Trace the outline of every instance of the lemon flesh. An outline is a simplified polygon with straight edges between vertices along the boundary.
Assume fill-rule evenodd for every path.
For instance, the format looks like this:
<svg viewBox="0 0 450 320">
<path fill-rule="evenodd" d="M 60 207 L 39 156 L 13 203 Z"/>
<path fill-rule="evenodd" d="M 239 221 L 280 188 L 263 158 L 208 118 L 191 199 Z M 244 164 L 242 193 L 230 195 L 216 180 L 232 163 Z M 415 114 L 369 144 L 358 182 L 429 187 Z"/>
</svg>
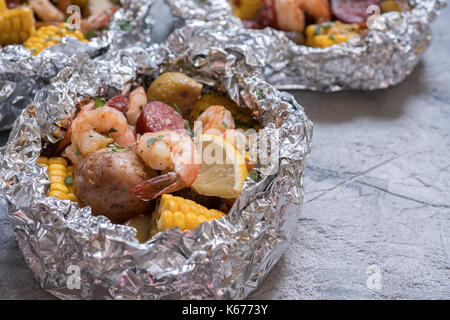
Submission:
<svg viewBox="0 0 450 320">
<path fill-rule="evenodd" d="M 202 156 L 199 174 L 192 186 L 197 193 L 208 196 L 214 196 L 229 199 L 238 197 L 248 173 L 245 163 L 245 158 L 228 142 L 220 136 L 209 135 L 203 134 L 197 143 Z"/>
</svg>

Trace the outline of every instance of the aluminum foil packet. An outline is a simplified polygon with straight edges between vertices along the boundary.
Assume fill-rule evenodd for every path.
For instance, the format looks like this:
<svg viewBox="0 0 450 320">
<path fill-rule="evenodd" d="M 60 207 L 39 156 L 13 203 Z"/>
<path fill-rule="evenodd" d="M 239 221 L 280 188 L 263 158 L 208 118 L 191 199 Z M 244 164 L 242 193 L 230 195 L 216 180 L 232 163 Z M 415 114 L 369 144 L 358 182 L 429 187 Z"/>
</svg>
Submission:
<svg viewBox="0 0 450 320">
<path fill-rule="evenodd" d="M 93 58 L 100 55 L 110 48 L 119 47 L 123 48 L 140 42 L 144 45 L 149 45 L 152 20 L 148 13 L 153 1 L 137 0 L 122 0 L 120 9 L 112 17 L 108 30 L 104 31 L 101 37 L 94 38 L 88 43 L 83 43 L 72 38 L 64 38 L 61 44 L 47 48 L 36 56 L 31 55 L 31 51 L 20 45 L 10 45 L 0 49 L 0 131 L 11 129 L 14 121 L 23 109 L 30 104 L 36 93 L 39 89 L 49 84 L 51 79 L 56 76 L 61 69 L 66 66 L 73 55 L 80 54 L 88 54 Z M 137 30 L 142 30 L 130 36 L 129 30 Z M 125 29 L 119 21 L 129 22 Z"/>
<path fill-rule="evenodd" d="M 400 82 L 413 71 L 425 49 L 430 45 L 432 37 L 430 28 L 430 24 L 446 4 L 445 0 L 415 0 L 410 2 L 411 10 L 400 13 L 396 12 L 390 12 L 376 16 L 369 30 L 361 36 L 347 42 L 325 48 L 314 48 L 296 44 L 287 37 L 285 32 L 279 31 L 269 28 L 261 30 L 251 30 L 251 36 L 260 37 L 268 52 L 264 74 L 266 80 L 280 89 L 304 89 L 320 91 L 335 91 L 355 89 L 371 90 L 389 87 Z M 166 0 L 173 10 L 174 15 L 182 17 L 188 24 L 198 20 L 207 21 L 216 21 L 218 29 L 235 29 L 238 33 L 244 29 L 241 20 L 232 16 L 232 10 L 227 0 Z"/>
<path fill-rule="evenodd" d="M 25 109 L 16 122 L 6 146 L 0 149 L 0 180 L 2 195 L 8 204 L 8 214 L 25 260 L 40 284 L 45 290 L 61 299 L 242 299 L 254 290 L 279 259 L 288 245 L 295 227 L 303 200 L 303 178 L 306 158 L 310 151 L 312 127 L 302 108 L 290 94 L 281 92 L 260 78 L 262 61 L 252 47 L 247 46 L 233 34 L 219 33 L 191 25 L 175 32 L 164 45 L 153 45 L 149 48 L 133 47 L 108 53 L 107 58 L 92 60 L 86 55 L 72 57 L 70 62 L 49 85 L 39 90 L 32 104 Z M 93 95 L 108 98 L 120 92 L 126 94 L 135 85 L 146 83 L 162 72 L 175 70 L 193 77 L 209 89 L 224 92 L 239 105 L 250 110 L 252 115 L 264 125 L 264 130 L 257 134 L 280 137 L 278 147 L 270 148 L 269 154 L 275 160 L 267 162 L 258 161 L 253 174 L 246 178 L 241 194 L 226 218 L 203 223 L 193 231 L 181 232 L 176 228 L 160 232 L 144 244 L 138 243 L 133 227 L 112 224 L 105 216 L 92 216 L 90 207 L 80 208 L 76 203 L 46 196 L 50 183 L 47 169 L 36 164 L 42 146 L 56 140 L 52 135 L 56 123 L 74 114 L 76 102 Z M 298 210 L 287 210 L 290 204 L 297 204 Z"/>
</svg>

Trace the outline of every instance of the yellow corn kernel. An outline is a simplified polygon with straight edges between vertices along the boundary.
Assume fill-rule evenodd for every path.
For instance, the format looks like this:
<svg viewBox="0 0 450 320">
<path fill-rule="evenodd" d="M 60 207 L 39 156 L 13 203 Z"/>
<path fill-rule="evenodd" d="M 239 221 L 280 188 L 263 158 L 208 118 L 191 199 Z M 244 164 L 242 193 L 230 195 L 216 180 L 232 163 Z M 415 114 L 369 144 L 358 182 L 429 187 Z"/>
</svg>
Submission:
<svg viewBox="0 0 450 320">
<path fill-rule="evenodd" d="M 78 202 L 78 200 L 76 196 L 75 195 L 75 194 L 69 192 L 67 195 L 67 200 L 72 200 L 70 201 Z"/>
<path fill-rule="evenodd" d="M 43 165 L 43 164 L 48 165 L 48 158 L 46 157 L 39 157 L 37 161 L 37 163 Z"/>
<path fill-rule="evenodd" d="M 8 7 L 7 9 L 6 1 L 4 0 L 0 0 L 0 13 L 7 11 Z"/>
<path fill-rule="evenodd" d="M 181 231 L 192 230 L 198 227 L 200 223 L 220 218 L 226 215 L 222 212 L 217 210 L 210 210 L 191 200 L 169 194 L 165 194 L 161 197 L 159 205 L 156 209 L 153 218 L 156 222 L 151 224 L 156 226 L 156 232 L 150 231 L 153 236 L 157 231 L 161 231 L 175 227 L 179 227 Z"/>
<path fill-rule="evenodd" d="M 208 210 L 211 212 L 215 219 L 219 219 L 225 216 L 224 213 L 218 210 L 212 209 Z"/>
<path fill-rule="evenodd" d="M 233 15 L 239 18 L 244 19 L 252 20 L 256 18 L 257 13 L 262 0 L 230 0 L 230 5 L 231 3 Z"/>
<path fill-rule="evenodd" d="M 49 169 L 49 172 L 50 176 L 62 176 L 64 179 L 67 175 L 67 173 L 65 171 L 61 170 L 53 169 Z"/>
<path fill-rule="evenodd" d="M 186 229 L 191 230 L 192 230 L 198 227 L 200 223 L 196 214 L 192 212 L 188 212 L 186 215 Z"/>
<path fill-rule="evenodd" d="M 161 215 L 160 219 L 158 221 L 158 228 L 160 231 L 168 229 L 173 227 L 173 219 L 172 212 L 170 211 L 164 211 Z"/>
<path fill-rule="evenodd" d="M 50 191 L 49 196 L 54 196 L 60 199 L 64 200 L 68 200 L 68 196 L 67 193 L 62 192 L 57 190 L 53 191 Z"/>
<path fill-rule="evenodd" d="M 51 25 L 47 26 L 43 26 L 33 33 L 31 37 L 25 42 L 25 46 L 32 51 L 35 56 L 37 54 L 46 48 L 60 43 L 63 37 L 66 36 L 72 37 L 84 42 L 87 42 L 83 34 L 78 30 L 70 30 L 67 24 L 63 23 L 58 26 Z"/>
<path fill-rule="evenodd" d="M 184 213 L 180 212 L 181 211 L 176 211 L 173 215 L 173 219 L 174 227 L 179 227 L 182 232 L 185 228 L 185 218 Z"/>
<path fill-rule="evenodd" d="M 55 163 L 51 164 L 49 159 L 49 169 L 52 170 L 60 170 L 66 172 L 66 166 L 61 164 Z"/>
<path fill-rule="evenodd" d="M 62 157 L 51 157 L 48 161 L 48 162 L 50 165 L 55 164 L 59 164 L 65 166 L 63 167 L 67 167 L 67 160 Z"/>
<path fill-rule="evenodd" d="M 69 191 L 67 187 L 64 183 L 54 182 L 56 183 L 52 183 L 51 186 L 50 191 L 60 191 L 67 194 Z"/>
<path fill-rule="evenodd" d="M 34 31 L 34 18 L 32 10 L 29 7 L 23 6 L 10 10 L 6 7 L 4 7 L 4 0 L 0 0 L 0 28 L 1 32 L 0 39 L 0 45 L 19 44 L 23 43 Z"/>
</svg>

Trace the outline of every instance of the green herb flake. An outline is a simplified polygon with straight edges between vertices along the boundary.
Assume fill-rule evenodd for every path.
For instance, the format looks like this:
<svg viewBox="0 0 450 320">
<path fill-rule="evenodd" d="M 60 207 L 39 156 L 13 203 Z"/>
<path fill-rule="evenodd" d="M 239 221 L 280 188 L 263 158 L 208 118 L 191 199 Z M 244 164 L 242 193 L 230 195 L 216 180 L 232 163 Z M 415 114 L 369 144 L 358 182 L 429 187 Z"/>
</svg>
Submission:
<svg viewBox="0 0 450 320">
<path fill-rule="evenodd" d="M 81 155 L 80 149 L 77 147 L 75 154 L 76 155 Z"/>
<path fill-rule="evenodd" d="M 131 20 L 129 19 L 118 19 L 116 22 L 120 29 L 124 31 L 131 31 L 131 24 L 130 26 Z"/>
<path fill-rule="evenodd" d="M 108 132 L 108 134 L 111 133 L 118 132 L 115 128 L 111 128 Z"/>
<path fill-rule="evenodd" d="M 226 129 L 227 127 L 227 125 L 223 120 L 222 124 Z"/>
<path fill-rule="evenodd" d="M 123 149 L 125 148 L 121 146 L 116 143 L 112 143 L 114 144 L 109 144 L 107 147 L 107 151 L 110 152 L 117 152 L 122 149 Z"/>
<path fill-rule="evenodd" d="M 262 90 L 258 89 L 256 92 L 256 93 L 258 100 L 265 99 L 266 97 L 266 96 Z"/>
<path fill-rule="evenodd" d="M 126 193 L 128 193 L 128 191 L 126 187 L 122 187 L 122 191 Z"/>
<path fill-rule="evenodd" d="M 189 120 L 185 120 L 187 119 L 183 120 L 185 121 L 185 126 L 188 133 L 192 138 L 194 135 L 193 131 L 191 129 L 190 125 Z"/>
<path fill-rule="evenodd" d="M 95 100 L 94 105 L 94 109 L 96 109 L 105 105 L 106 102 L 98 97 L 96 97 Z"/>
<path fill-rule="evenodd" d="M 94 31 L 90 30 L 88 31 L 84 34 L 84 37 L 89 40 L 90 39 L 95 38 L 93 37 L 97 37 L 97 33 Z"/>
<path fill-rule="evenodd" d="M 174 103 L 173 107 L 177 113 L 179 113 L 181 116 L 181 111 L 179 107 L 178 107 L 176 103 Z"/>
<path fill-rule="evenodd" d="M 63 180 L 66 186 L 68 187 L 72 185 L 73 185 L 73 180 L 71 176 L 68 176 Z"/>
<path fill-rule="evenodd" d="M 256 182 L 259 182 L 261 178 L 259 172 L 254 169 L 251 172 L 250 170 L 249 177 Z"/>
<path fill-rule="evenodd" d="M 314 32 L 314 36 L 320 35 L 321 31 L 320 33 L 320 27 L 318 24 L 316 27 L 315 25 Z"/>
<path fill-rule="evenodd" d="M 164 136 L 159 136 L 155 138 L 149 138 L 147 141 L 147 147 L 149 147 L 157 141 L 161 141 Z"/>
<path fill-rule="evenodd" d="M 329 40 L 334 41 L 335 41 L 335 39 L 333 35 L 330 35 L 329 38 Z"/>
</svg>

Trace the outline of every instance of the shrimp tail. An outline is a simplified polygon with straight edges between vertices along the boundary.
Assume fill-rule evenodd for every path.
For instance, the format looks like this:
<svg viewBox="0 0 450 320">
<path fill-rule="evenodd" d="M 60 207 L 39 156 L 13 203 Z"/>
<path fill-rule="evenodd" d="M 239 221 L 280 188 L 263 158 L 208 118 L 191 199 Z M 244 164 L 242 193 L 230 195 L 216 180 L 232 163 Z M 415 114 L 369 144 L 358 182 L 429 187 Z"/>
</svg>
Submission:
<svg viewBox="0 0 450 320">
<path fill-rule="evenodd" d="M 130 192 L 138 198 L 144 201 L 150 201 L 158 197 L 163 194 L 170 193 L 180 190 L 185 187 L 185 184 L 174 171 L 169 173 L 163 174 L 145 181 L 135 186 Z"/>
</svg>

